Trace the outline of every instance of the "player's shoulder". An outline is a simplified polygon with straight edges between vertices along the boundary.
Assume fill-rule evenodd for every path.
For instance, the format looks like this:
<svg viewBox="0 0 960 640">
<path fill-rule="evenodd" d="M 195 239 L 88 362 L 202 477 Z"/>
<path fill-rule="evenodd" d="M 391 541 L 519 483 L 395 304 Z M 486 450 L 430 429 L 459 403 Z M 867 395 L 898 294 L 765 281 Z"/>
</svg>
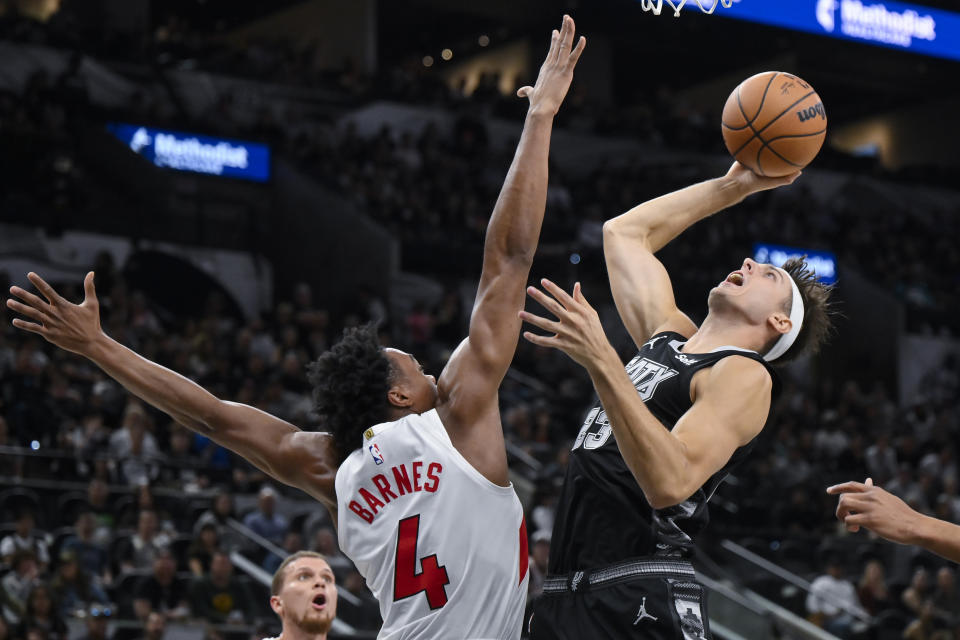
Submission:
<svg viewBox="0 0 960 640">
<path fill-rule="evenodd" d="M 769 393 L 773 390 L 775 384 L 774 375 L 766 365 L 758 359 L 746 353 L 740 354 L 728 354 L 712 365 L 704 383 L 706 389 L 724 392 L 731 390 L 735 391 L 747 389 Z"/>
</svg>

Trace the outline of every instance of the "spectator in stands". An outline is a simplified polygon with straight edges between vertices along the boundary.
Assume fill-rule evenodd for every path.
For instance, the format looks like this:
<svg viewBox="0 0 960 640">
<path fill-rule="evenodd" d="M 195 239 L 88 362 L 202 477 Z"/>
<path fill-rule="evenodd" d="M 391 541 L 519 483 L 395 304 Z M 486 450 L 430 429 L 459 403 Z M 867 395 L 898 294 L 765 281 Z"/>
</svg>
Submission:
<svg viewBox="0 0 960 640">
<path fill-rule="evenodd" d="M 64 540 L 62 547 L 62 551 L 70 551 L 76 554 L 81 569 L 109 584 L 111 580 L 109 568 L 109 560 L 106 548 L 95 540 L 96 522 L 94 514 L 87 509 L 78 514 L 74 528 L 74 534 Z"/>
<path fill-rule="evenodd" d="M 953 640 L 954 636 L 952 633 L 943 629 L 938 629 L 934 614 L 934 607 L 932 602 L 928 600 L 922 603 L 917 617 L 908 625 L 903 634 L 904 640 Z"/>
<path fill-rule="evenodd" d="M 948 622 L 954 623 L 960 613 L 960 594 L 957 589 L 955 571 L 954 567 L 940 567 L 936 575 L 936 588 L 933 594 L 932 599 L 936 615 Z"/>
<path fill-rule="evenodd" d="M 108 627 L 109 621 L 113 616 L 113 610 L 111 607 L 97 604 L 91 606 L 87 609 L 85 622 L 86 632 L 79 640 L 108 640 Z"/>
<path fill-rule="evenodd" d="M 870 559 L 866 564 L 857 588 L 857 597 L 862 607 L 870 614 L 875 616 L 890 606 L 889 592 L 886 584 L 883 564 L 878 559 Z"/>
<path fill-rule="evenodd" d="M 896 477 L 898 470 L 897 457 L 895 452 L 889 443 L 889 434 L 881 431 L 877 436 L 875 443 L 867 448 L 865 454 L 866 464 L 868 473 L 878 482 L 882 484 Z"/>
<path fill-rule="evenodd" d="M 539 530 L 531 536 L 531 551 L 529 561 L 529 571 L 530 577 L 528 585 L 528 602 L 542 593 L 543 585 L 547 572 L 551 535 L 549 530 Z"/>
<path fill-rule="evenodd" d="M 15 552 L 10 562 L 11 570 L 0 581 L 0 588 L 3 592 L 3 615 L 12 623 L 18 623 L 26 611 L 27 599 L 31 588 L 39 575 L 36 557 L 32 550 L 21 550 Z"/>
<path fill-rule="evenodd" d="M 149 417 L 141 404 L 134 400 L 129 400 L 124 411 L 122 428 L 110 436 L 110 453 L 112 458 L 120 461 L 121 480 L 124 484 L 133 485 L 148 484 L 157 478 L 159 471 L 157 461 L 159 452 L 155 437 L 147 431 Z"/>
<path fill-rule="evenodd" d="M 220 549 L 219 541 L 216 524 L 212 521 L 206 521 L 201 526 L 198 533 L 194 537 L 187 551 L 189 568 L 195 577 L 202 577 L 210 572 L 210 566 L 213 554 Z"/>
<path fill-rule="evenodd" d="M 303 550 L 303 546 L 302 535 L 298 532 L 291 530 L 285 534 L 282 549 L 286 552 L 282 558 L 273 553 L 269 553 L 264 560 L 262 565 L 264 570 L 271 574 L 276 572 L 284 558 Z"/>
<path fill-rule="evenodd" d="M 74 616 L 78 611 L 82 613 L 90 604 L 97 603 L 105 604 L 110 601 L 96 578 L 82 569 L 79 564 L 78 559 L 74 551 L 65 549 L 59 554 L 59 563 L 56 574 L 50 584 L 53 595 L 58 604 L 60 615 L 67 617 Z"/>
<path fill-rule="evenodd" d="M 353 568 L 353 564 L 342 552 L 339 547 L 336 534 L 333 528 L 328 525 L 322 525 L 314 532 L 311 550 L 322 554 L 328 563 L 338 575 L 342 575 L 342 571 Z"/>
<path fill-rule="evenodd" d="M 158 519 L 155 512 L 147 510 L 140 513 L 138 519 L 137 529 L 135 533 L 126 543 L 120 551 L 120 564 L 123 571 L 146 570 L 150 568 L 158 552 L 162 549 L 166 549 L 170 545 L 170 540 L 166 533 L 158 532 Z"/>
<path fill-rule="evenodd" d="M 101 545 L 109 541 L 115 524 L 115 516 L 109 501 L 109 488 L 105 481 L 94 477 L 89 483 L 87 491 L 87 499 L 90 509 L 96 521 L 96 531 L 95 538 Z"/>
<path fill-rule="evenodd" d="M 153 562 L 151 575 L 145 577 L 138 582 L 134 588 L 133 608 L 135 616 L 142 621 L 146 620 L 150 612 L 158 612 L 171 619 L 182 619 L 190 613 L 186 597 L 188 584 L 176 577 L 176 564 L 170 549 L 161 549 L 157 554 Z"/>
<path fill-rule="evenodd" d="M 195 490 L 200 488 L 206 481 L 206 477 L 198 473 L 198 467 L 201 459 L 192 452 L 193 433 L 175 422 L 171 422 L 169 426 L 169 449 L 166 453 L 166 464 L 162 467 L 159 480 L 165 487 L 181 491 L 190 489 Z"/>
<path fill-rule="evenodd" d="M 217 551 L 212 558 L 210 574 L 202 578 L 194 578 L 189 590 L 189 598 L 193 615 L 213 623 L 239 623 L 245 621 L 254 609 L 253 601 L 245 585 L 235 577 L 232 561 L 226 553 Z"/>
<path fill-rule="evenodd" d="M 67 626 L 61 617 L 54 602 L 50 587 L 41 582 L 35 582 L 28 595 L 24 614 L 18 627 L 17 637 L 22 638 L 28 637 L 28 631 L 40 629 L 48 640 L 67 640 L 68 632 Z"/>
<path fill-rule="evenodd" d="M 161 614 L 157 612 L 151 612 L 147 617 L 144 625 L 143 634 L 139 640 L 163 640 L 166 630 L 166 618 Z"/>
<path fill-rule="evenodd" d="M 214 523 L 217 528 L 218 538 L 223 549 L 229 551 L 235 550 L 243 547 L 247 544 L 244 538 L 229 526 L 229 520 L 235 518 L 233 497 L 229 491 L 219 489 L 211 509 L 202 513 L 194 526 L 194 535 L 198 534 L 201 527 L 208 522 Z"/>
<path fill-rule="evenodd" d="M 47 544 L 42 533 L 35 530 L 35 516 L 31 510 L 23 509 L 19 514 L 15 523 L 15 532 L 0 541 L 0 555 L 4 562 L 9 563 L 15 552 L 21 550 L 28 550 L 33 552 L 38 564 L 40 573 L 44 572 L 50 561 Z"/>
<path fill-rule="evenodd" d="M 270 605 L 281 621 L 281 634 L 275 640 L 325 640 L 337 612 L 337 589 L 333 571 L 321 555 L 310 551 L 301 551 L 287 557 L 276 570 L 272 579 Z"/>
<path fill-rule="evenodd" d="M 930 583 L 929 572 L 923 566 L 915 568 L 910 584 L 902 594 L 902 602 L 907 609 L 916 616 L 921 617 L 924 604 L 932 595 L 932 587 Z"/>
<path fill-rule="evenodd" d="M 825 573 L 813 581 L 805 603 L 811 620 L 829 632 L 841 638 L 849 637 L 854 618 L 854 613 L 861 610 L 854 585 L 843 578 L 844 571 L 841 558 L 838 554 L 832 553 L 827 556 L 825 563 Z"/>
<path fill-rule="evenodd" d="M 276 499 L 276 492 L 270 485 L 264 485 L 258 493 L 258 510 L 247 515 L 244 520 L 244 525 L 268 540 L 279 546 L 282 544 L 284 536 L 290 524 L 283 515 L 275 513 Z"/>
</svg>

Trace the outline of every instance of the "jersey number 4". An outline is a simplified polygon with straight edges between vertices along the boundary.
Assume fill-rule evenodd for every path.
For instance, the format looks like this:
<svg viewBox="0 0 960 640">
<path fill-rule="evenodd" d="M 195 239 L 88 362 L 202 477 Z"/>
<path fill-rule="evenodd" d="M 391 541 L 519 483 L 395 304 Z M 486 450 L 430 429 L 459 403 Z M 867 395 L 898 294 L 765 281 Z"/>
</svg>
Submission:
<svg viewBox="0 0 960 640">
<path fill-rule="evenodd" d="M 394 602 L 425 592 L 431 610 L 439 609 L 447 603 L 447 597 L 444 586 L 450 583 L 445 567 L 438 565 L 436 554 L 420 558 L 421 573 L 417 573 L 417 548 L 420 514 L 400 520 L 397 541 L 396 563 L 394 585 Z"/>
</svg>

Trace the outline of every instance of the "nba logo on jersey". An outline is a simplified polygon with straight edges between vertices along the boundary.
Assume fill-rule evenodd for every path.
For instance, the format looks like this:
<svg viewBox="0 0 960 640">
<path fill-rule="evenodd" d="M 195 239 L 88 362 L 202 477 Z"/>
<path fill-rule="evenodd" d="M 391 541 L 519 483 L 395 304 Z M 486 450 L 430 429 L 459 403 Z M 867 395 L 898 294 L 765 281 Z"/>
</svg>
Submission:
<svg viewBox="0 0 960 640">
<path fill-rule="evenodd" d="M 369 450 L 371 453 L 374 461 L 378 466 L 384 463 L 384 459 L 378 445 L 375 443 L 369 446 Z"/>
</svg>

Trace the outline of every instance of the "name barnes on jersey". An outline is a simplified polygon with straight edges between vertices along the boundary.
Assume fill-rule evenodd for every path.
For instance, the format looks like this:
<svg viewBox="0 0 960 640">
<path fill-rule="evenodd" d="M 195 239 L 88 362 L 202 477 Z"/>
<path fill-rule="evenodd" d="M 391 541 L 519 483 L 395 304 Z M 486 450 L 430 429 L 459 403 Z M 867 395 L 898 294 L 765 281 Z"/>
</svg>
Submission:
<svg viewBox="0 0 960 640">
<path fill-rule="evenodd" d="M 370 482 L 376 489 L 372 490 L 362 487 L 358 490 L 359 497 L 369 508 L 364 508 L 359 499 L 352 500 L 348 506 L 351 511 L 369 524 L 373 523 L 378 511 L 391 502 L 405 495 L 425 491 L 433 494 L 437 491 L 443 467 L 437 462 L 415 461 L 409 464 L 410 471 L 406 463 L 390 468 L 393 480 L 393 486 L 385 473 L 374 475 Z M 374 495 L 375 490 L 381 497 Z M 426 474 L 423 469 L 426 464 Z"/>
</svg>

